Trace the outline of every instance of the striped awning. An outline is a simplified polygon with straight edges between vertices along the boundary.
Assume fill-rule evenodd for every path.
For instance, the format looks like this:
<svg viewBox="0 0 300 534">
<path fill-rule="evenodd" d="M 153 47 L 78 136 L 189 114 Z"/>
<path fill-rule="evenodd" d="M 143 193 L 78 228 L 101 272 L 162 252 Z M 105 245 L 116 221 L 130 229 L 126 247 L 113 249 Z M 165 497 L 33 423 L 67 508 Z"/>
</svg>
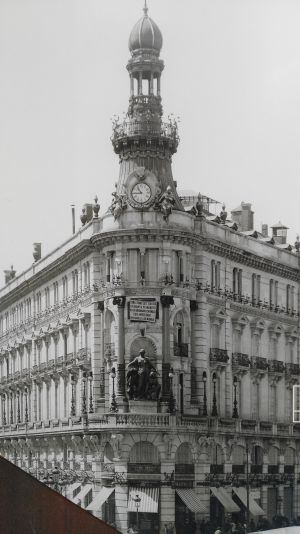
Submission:
<svg viewBox="0 0 300 534">
<path fill-rule="evenodd" d="M 72 499 L 75 504 L 81 505 L 82 503 L 82 502 L 88 493 L 92 490 L 93 486 L 90 484 L 86 484 L 88 485 L 83 486 L 80 492 Z"/>
<path fill-rule="evenodd" d="M 67 498 L 71 499 L 72 500 L 74 496 L 74 491 L 75 493 L 77 489 L 81 487 L 81 483 L 75 482 L 77 483 L 74 483 L 67 488 Z"/>
<path fill-rule="evenodd" d="M 128 504 L 128 512 L 136 512 L 137 508 L 135 500 L 137 495 L 141 500 L 139 506 L 139 512 L 146 513 L 158 513 L 159 492 L 159 488 L 147 488 L 133 487 L 129 489 Z"/>
<path fill-rule="evenodd" d="M 207 513 L 207 509 L 206 511 L 204 504 L 202 502 L 200 495 L 196 494 L 196 492 L 192 489 L 176 489 L 176 492 L 180 498 L 191 512 L 196 513 Z"/>
<path fill-rule="evenodd" d="M 265 513 L 255 500 L 251 495 L 251 493 L 249 493 L 249 510 L 252 515 L 255 516 L 265 515 Z M 247 506 L 247 492 L 246 488 L 242 487 L 236 488 L 238 487 L 233 487 L 233 490 L 246 508 Z"/>
<path fill-rule="evenodd" d="M 115 487 L 102 487 L 100 491 L 93 500 L 87 507 L 86 510 L 93 511 L 100 511 L 102 506 L 107 500 L 110 496 L 115 490 Z"/>
<path fill-rule="evenodd" d="M 214 487 L 210 487 L 210 489 L 214 495 L 219 501 L 223 506 L 225 510 L 229 513 L 233 513 L 241 511 L 240 510 L 240 509 L 236 503 L 232 500 L 231 496 L 227 493 L 225 489 L 221 487 L 219 488 Z"/>
</svg>

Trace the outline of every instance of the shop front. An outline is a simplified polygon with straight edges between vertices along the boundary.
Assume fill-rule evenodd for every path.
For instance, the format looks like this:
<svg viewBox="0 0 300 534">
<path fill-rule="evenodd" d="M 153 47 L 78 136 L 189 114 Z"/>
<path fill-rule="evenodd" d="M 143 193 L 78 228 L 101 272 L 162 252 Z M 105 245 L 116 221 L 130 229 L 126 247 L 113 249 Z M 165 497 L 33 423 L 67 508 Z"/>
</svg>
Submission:
<svg viewBox="0 0 300 534">
<path fill-rule="evenodd" d="M 138 486 L 132 486 L 128 488 L 128 527 L 135 527 L 138 532 L 142 532 L 144 534 L 159 534 L 159 487 L 143 487 L 142 484 Z"/>
</svg>

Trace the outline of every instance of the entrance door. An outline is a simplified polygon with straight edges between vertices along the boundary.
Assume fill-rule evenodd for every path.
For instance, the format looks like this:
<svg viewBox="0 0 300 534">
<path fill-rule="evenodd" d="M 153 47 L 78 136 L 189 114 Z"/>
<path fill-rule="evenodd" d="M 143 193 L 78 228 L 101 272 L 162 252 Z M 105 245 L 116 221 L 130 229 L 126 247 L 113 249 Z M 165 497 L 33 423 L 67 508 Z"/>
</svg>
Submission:
<svg viewBox="0 0 300 534">
<path fill-rule="evenodd" d="M 293 487 L 285 487 L 284 490 L 284 516 L 291 520 L 293 516 Z"/>
<path fill-rule="evenodd" d="M 213 494 L 210 499 L 210 519 L 211 523 L 215 528 L 223 526 L 225 517 L 224 508 L 219 501 Z"/>
<path fill-rule="evenodd" d="M 195 534 L 196 531 L 195 516 L 187 507 L 180 498 L 176 492 L 175 503 L 175 514 L 176 534 Z"/>
<path fill-rule="evenodd" d="M 268 520 L 271 521 L 272 521 L 273 517 L 277 514 L 277 489 L 276 487 L 274 488 L 268 488 L 268 507 L 267 505 L 268 513 Z"/>
<path fill-rule="evenodd" d="M 145 534 L 159 534 L 159 514 L 145 513 L 138 513 L 138 532 Z M 133 526 L 137 527 L 137 514 L 133 512 L 128 512 L 128 527 Z"/>
</svg>

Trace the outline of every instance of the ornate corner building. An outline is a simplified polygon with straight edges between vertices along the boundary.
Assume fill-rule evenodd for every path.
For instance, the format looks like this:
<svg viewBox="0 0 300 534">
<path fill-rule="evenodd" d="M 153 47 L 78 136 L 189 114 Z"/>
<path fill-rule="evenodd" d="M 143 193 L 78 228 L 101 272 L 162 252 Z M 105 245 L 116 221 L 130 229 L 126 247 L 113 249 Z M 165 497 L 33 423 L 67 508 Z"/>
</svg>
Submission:
<svg viewBox="0 0 300 534">
<path fill-rule="evenodd" d="M 179 196 L 172 174 L 172 159 L 179 142 L 176 120 L 171 117 L 164 123 L 160 91 L 164 63 L 160 58 L 162 35 L 144 7 L 144 15 L 133 28 L 129 42 L 131 57 L 127 66 L 130 79 L 129 106 L 125 121 L 113 123 L 112 144 L 121 166 L 110 209 L 100 217 L 98 199 L 82 211 L 82 228 L 45 259 L 40 257 L 38 245 L 34 254 L 35 264 L 17 277 L 13 270 L 6 272 L 7 285 L 0 290 L 0 369 L 1 407 L 0 454 L 124 532 L 138 521 L 142 533 L 165 532 L 165 525 L 174 526 L 179 534 L 192 522 L 211 517 L 221 523 L 228 514 L 240 520 L 247 515 L 247 487 L 250 518 L 300 515 L 299 460 L 299 426 L 293 423 L 293 385 L 299 384 L 299 278 L 300 268 L 299 241 L 292 247 L 286 243 L 286 228 L 281 224 L 274 226 L 272 237 L 254 230 L 251 206 L 244 203 L 233 212 L 230 220 L 224 206 L 219 216 L 211 213 L 212 200 L 200 194 L 194 197 Z"/>
</svg>

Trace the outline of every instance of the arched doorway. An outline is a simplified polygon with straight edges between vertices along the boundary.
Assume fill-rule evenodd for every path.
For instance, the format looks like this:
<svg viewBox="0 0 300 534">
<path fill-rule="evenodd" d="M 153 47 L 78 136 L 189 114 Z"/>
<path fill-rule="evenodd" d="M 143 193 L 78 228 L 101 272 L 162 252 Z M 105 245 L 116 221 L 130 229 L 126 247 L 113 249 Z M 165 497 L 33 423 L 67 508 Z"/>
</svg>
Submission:
<svg viewBox="0 0 300 534">
<path fill-rule="evenodd" d="M 195 471 L 194 461 L 191 447 L 189 443 L 182 443 L 177 449 L 175 457 L 175 484 L 177 489 L 175 499 L 175 512 L 176 534 L 194 534 L 196 525 L 195 520 L 195 515 L 191 510 L 188 499 L 183 500 L 183 492 L 189 488 L 193 488 L 194 485 Z"/>
<path fill-rule="evenodd" d="M 128 525 L 138 527 L 138 531 L 144 534 L 158 534 L 159 530 L 159 487 L 161 468 L 159 450 L 152 443 L 145 441 L 140 441 L 133 446 L 129 454 L 128 471 L 129 488 L 128 489 Z"/>
</svg>

